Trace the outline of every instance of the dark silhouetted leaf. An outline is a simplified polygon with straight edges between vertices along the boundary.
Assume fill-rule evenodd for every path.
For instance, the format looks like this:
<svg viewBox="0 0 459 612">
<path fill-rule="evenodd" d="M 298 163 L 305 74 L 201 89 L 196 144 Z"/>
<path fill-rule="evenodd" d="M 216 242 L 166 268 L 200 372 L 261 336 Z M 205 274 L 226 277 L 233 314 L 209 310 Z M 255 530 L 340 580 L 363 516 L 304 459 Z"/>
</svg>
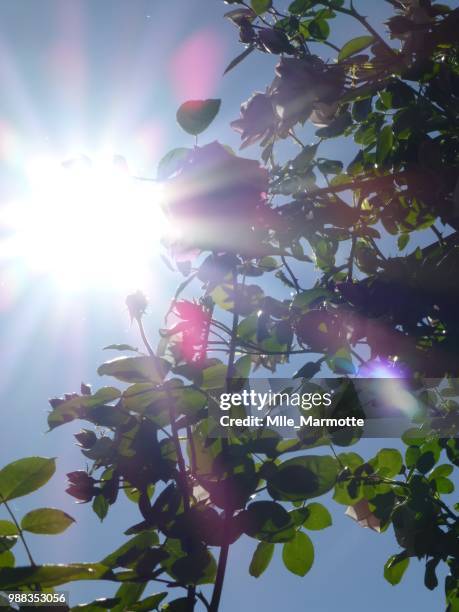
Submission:
<svg viewBox="0 0 459 612">
<path fill-rule="evenodd" d="M 197 135 L 203 132 L 212 122 L 218 113 L 221 103 L 221 99 L 209 99 L 205 100 L 190 100 L 182 104 L 177 112 L 177 120 L 182 129 L 188 133 L 193 135 Z"/>
</svg>

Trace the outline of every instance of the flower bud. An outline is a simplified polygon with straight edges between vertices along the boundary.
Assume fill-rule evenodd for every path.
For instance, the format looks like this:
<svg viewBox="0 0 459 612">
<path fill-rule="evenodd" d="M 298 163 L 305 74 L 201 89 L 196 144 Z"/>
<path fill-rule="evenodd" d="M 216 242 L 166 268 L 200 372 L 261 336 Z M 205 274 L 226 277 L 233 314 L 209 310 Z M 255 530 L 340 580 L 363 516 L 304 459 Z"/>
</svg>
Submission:
<svg viewBox="0 0 459 612">
<path fill-rule="evenodd" d="M 83 503 L 89 502 L 99 492 L 95 485 L 96 481 L 85 471 L 79 470 L 66 474 L 69 482 L 69 486 L 66 490 L 67 493 Z"/>
<path fill-rule="evenodd" d="M 148 303 L 148 301 L 145 295 L 140 291 L 136 292 L 127 296 L 126 300 L 126 304 L 128 308 L 131 320 L 140 320 L 145 313 Z"/>
<path fill-rule="evenodd" d="M 83 430 L 74 436 L 79 444 L 83 449 L 91 449 L 95 444 L 97 440 L 97 436 L 93 431 L 87 430 Z"/>
</svg>

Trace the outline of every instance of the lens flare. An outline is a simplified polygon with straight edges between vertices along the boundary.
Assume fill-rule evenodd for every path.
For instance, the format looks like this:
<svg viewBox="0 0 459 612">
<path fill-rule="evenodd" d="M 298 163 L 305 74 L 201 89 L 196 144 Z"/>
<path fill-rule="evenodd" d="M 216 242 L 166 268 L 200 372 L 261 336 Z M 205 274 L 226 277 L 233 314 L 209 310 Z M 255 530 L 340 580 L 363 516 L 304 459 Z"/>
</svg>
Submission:
<svg viewBox="0 0 459 612">
<path fill-rule="evenodd" d="M 158 254 L 161 238 L 166 222 L 161 206 L 161 188 L 156 182 L 136 179 L 130 176 L 123 158 L 92 160 L 82 157 L 65 164 L 52 159 L 39 159 L 29 166 L 27 176 L 28 196 L 9 207 L 8 220 L 10 234 L 7 247 L 3 246 L 2 251 L 23 264 L 31 271 L 52 277 L 64 289 L 80 289 L 112 286 L 127 291 L 142 284 L 151 272 L 151 258 Z"/>
</svg>

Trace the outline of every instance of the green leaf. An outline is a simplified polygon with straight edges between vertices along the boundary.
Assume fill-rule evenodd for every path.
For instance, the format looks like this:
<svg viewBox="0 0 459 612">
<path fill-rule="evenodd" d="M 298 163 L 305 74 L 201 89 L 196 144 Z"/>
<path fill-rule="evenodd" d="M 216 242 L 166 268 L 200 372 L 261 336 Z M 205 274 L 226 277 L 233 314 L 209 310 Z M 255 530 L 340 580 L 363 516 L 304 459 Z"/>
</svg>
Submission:
<svg viewBox="0 0 459 612">
<path fill-rule="evenodd" d="M 112 344 L 107 346 L 106 346 L 102 349 L 105 350 L 110 350 L 125 351 L 129 351 L 138 352 L 138 348 L 132 346 L 128 344 Z"/>
<path fill-rule="evenodd" d="M 130 609 L 134 612 L 148 612 L 157 609 L 159 605 L 167 596 L 168 592 L 164 592 L 160 593 L 157 593 L 150 596 L 141 601 L 130 606 Z"/>
<path fill-rule="evenodd" d="M 299 154 L 293 159 L 291 163 L 294 170 L 299 171 L 303 171 L 307 169 L 310 165 L 316 154 L 319 143 L 314 144 L 305 146 Z"/>
<path fill-rule="evenodd" d="M 4 520 L 0 520 L 0 536 L 8 536 L 17 535 L 20 533 L 19 532 L 16 526 L 10 521 Z"/>
<path fill-rule="evenodd" d="M 302 292 L 295 297 L 292 303 L 292 309 L 296 308 L 306 312 L 312 304 L 316 302 L 325 300 L 331 297 L 331 293 L 328 289 L 319 287 L 320 288 L 313 288 Z"/>
<path fill-rule="evenodd" d="M 267 542 L 260 542 L 257 546 L 253 555 L 249 568 L 249 572 L 252 577 L 258 578 L 268 567 L 273 555 L 275 544 Z"/>
<path fill-rule="evenodd" d="M 330 28 L 328 23 L 326 19 L 315 19 L 307 23 L 307 30 L 312 37 L 319 40 L 326 40 L 330 33 Z"/>
<path fill-rule="evenodd" d="M 9 550 L 2 553 L 0 553 L 0 568 L 9 568 L 14 567 L 15 562 L 15 558 L 13 554 L 10 550 Z M 0 607 L 1 605 L 1 600 L 0 598 Z"/>
<path fill-rule="evenodd" d="M 202 372 L 202 388 L 206 390 L 215 389 L 224 389 L 226 382 L 227 370 L 227 366 L 223 364 L 218 364 L 205 368 Z"/>
<path fill-rule="evenodd" d="M 401 580 L 409 564 L 409 558 L 404 556 L 398 555 L 392 555 L 385 564 L 384 569 L 384 576 L 387 581 L 392 585 L 398 584 Z"/>
<path fill-rule="evenodd" d="M 434 480 L 435 483 L 436 491 L 441 494 L 449 494 L 453 493 L 455 489 L 454 484 L 449 478 L 443 477 L 439 477 Z"/>
<path fill-rule="evenodd" d="M 260 15 L 269 10 L 272 6 L 272 0 L 251 0 L 251 6 L 254 11 L 257 15 Z"/>
<path fill-rule="evenodd" d="M 397 243 L 399 250 L 403 250 L 407 245 L 410 239 L 410 234 L 408 233 L 404 233 L 399 236 Z"/>
<path fill-rule="evenodd" d="M 314 547 L 309 537 L 303 532 L 297 532 L 294 539 L 284 544 L 282 554 L 283 561 L 286 568 L 293 573 L 300 576 L 305 576 L 312 567 L 314 559 Z"/>
<path fill-rule="evenodd" d="M 241 516 L 244 527 L 244 532 L 250 536 L 266 542 L 272 543 L 285 542 L 291 539 L 294 535 L 294 525 L 291 517 L 282 505 L 272 501 L 258 501 L 250 504 Z"/>
<path fill-rule="evenodd" d="M 403 463 L 403 459 L 399 451 L 395 449 L 381 449 L 377 454 L 374 461 L 375 470 L 382 476 L 387 478 L 391 478 L 399 474 Z"/>
<path fill-rule="evenodd" d="M 122 559 L 128 552 L 130 558 L 134 558 L 136 552 L 139 557 L 145 550 L 159 543 L 159 539 L 157 533 L 150 531 L 143 531 L 126 542 L 102 560 L 102 564 L 108 567 L 117 567 Z"/>
<path fill-rule="evenodd" d="M 445 477 L 450 476 L 454 469 L 451 464 L 443 464 L 438 466 L 434 469 L 428 475 L 429 480 L 432 480 L 441 477 Z"/>
<path fill-rule="evenodd" d="M 171 601 L 166 604 L 166 605 L 162 607 L 161 612 L 186 612 L 190 609 L 189 602 L 187 597 L 181 597 Z"/>
<path fill-rule="evenodd" d="M 40 508 L 29 512 L 24 516 L 21 522 L 21 528 L 32 533 L 39 534 L 59 534 L 66 530 L 75 520 L 66 513 L 60 510 L 52 508 Z"/>
<path fill-rule="evenodd" d="M 176 117 L 179 124 L 185 132 L 193 135 L 197 135 L 204 131 L 212 122 L 218 113 L 220 108 L 221 103 L 221 99 L 208 99 L 206 100 L 189 100 L 182 104 L 178 109 Z"/>
<path fill-rule="evenodd" d="M 42 487 L 53 475 L 56 468 L 55 463 L 55 459 L 36 457 L 31 457 L 18 460 L 5 466 L 0 472 L 0 502 L 8 501 L 31 493 Z"/>
<path fill-rule="evenodd" d="M 245 355 L 237 360 L 234 365 L 235 367 L 235 376 L 239 378 L 247 378 L 250 374 L 252 362 L 250 355 Z"/>
<path fill-rule="evenodd" d="M 342 61 L 355 54 L 363 50 L 372 44 L 375 39 L 371 36 L 367 35 L 357 37 L 349 41 L 344 45 L 339 53 L 338 58 L 339 61 Z"/>
<path fill-rule="evenodd" d="M 119 398 L 122 393 L 114 387 L 109 386 L 100 388 L 93 395 L 78 395 L 62 402 L 55 406 L 48 416 L 48 423 L 50 430 L 76 419 L 83 418 L 87 415 L 87 410 L 102 406 Z"/>
<path fill-rule="evenodd" d="M 242 53 L 235 57 L 228 65 L 225 70 L 223 74 L 225 75 L 226 74 L 234 68 L 240 63 L 251 53 L 252 53 L 255 48 L 254 46 L 249 46 L 249 47 L 245 49 Z"/>
<path fill-rule="evenodd" d="M 127 498 L 133 503 L 138 504 L 140 497 L 140 492 L 138 488 L 129 486 L 129 483 L 126 481 L 124 481 L 124 487 L 123 491 Z M 151 499 L 155 491 L 155 486 L 151 484 L 148 486 L 147 493 L 149 498 Z"/>
<path fill-rule="evenodd" d="M 338 471 L 338 464 L 334 458 L 327 456 L 308 455 L 291 459 L 279 465 L 277 469 L 267 481 L 268 491 L 273 499 L 289 501 L 301 501 L 322 495 L 331 489 L 336 483 Z"/>
<path fill-rule="evenodd" d="M 2 554 L 7 551 L 11 549 L 17 542 L 18 536 L 16 535 L 10 535 L 8 536 L 0 536 L 0 554 Z"/>
<path fill-rule="evenodd" d="M 115 377 L 115 378 L 124 382 L 135 383 L 151 382 L 155 384 L 159 384 L 163 381 L 168 369 L 168 365 L 166 361 L 162 359 L 148 356 L 143 356 L 139 357 L 120 357 L 104 363 L 99 367 L 97 371 L 100 376 L 106 375 Z"/>
<path fill-rule="evenodd" d="M 99 518 L 101 523 L 107 515 L 109 508 L 109 504 L 107 500 L 103 494 L 98 494 L 94 499 L 92 506 L 93 511 Z"/>
<path fill-rule="evenodd" d="M 114 607 L 113 607 L 111 612 L 124 612 L 131 609 L 132 604 L 138 601 L 139 597 L 141 597 L 146 587 L 146 582 L 142 583 L 124 582 L 116 592 L 115 596 L 120 602 Z"/>
<path fill-rule="evenodd" d="M 386 125 L 380 130 L 378 137 L 376 151 L 376 160 L 378 164 L 382 164 L 385 160 L 391 151 L 393 146 L 394 140 L 392 126 L 390 125 Z"/>
<path fill-rule="evenodd" d="M 332 525 L 332 519 L 330 514 L 328 510 L 323 505 L 319 503 L 314 502 L 307 505 L 306 508 L 308 511 L 308 515 L 306 519 L 303 523 L 304 527 L 310 530 L 320 530 L 328 527 Z"/>
<path fill-rule="evenodd" d="M 159 162 L 157 169 L 157 179 L 161 181 L 165 180 L 172 176 L 180 167 L 191 151 L 189 148 L 179 147 L 180 148 L 175 148 L 168 152 Z"/>
<path fill-rule="evenodd" d="M 3 568 L 0 571 L 0 590 L 14 590 L 18 587 L 26 586 L 32 584 L 39 584 L 43 588 L 58 586 L 72 581 L 85 580 L 116 580 L 114 574 L 107 568 L 101 564 L 97 563 L 77 563 L 73 564 L 51 564 L 27 567 Z"/>
</svg>

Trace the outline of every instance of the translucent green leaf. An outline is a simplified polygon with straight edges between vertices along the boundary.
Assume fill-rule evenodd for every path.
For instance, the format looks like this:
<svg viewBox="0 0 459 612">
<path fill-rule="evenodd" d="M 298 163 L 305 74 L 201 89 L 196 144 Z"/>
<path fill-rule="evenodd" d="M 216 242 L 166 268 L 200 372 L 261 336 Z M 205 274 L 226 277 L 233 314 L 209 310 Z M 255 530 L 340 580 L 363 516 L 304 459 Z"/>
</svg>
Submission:
<svg viewBox="0 0 459 612">
<path fill-rule="evenodd" d="M 325 288 L 315 288 L 304 291 L 296 296 L 292 303 L 292 309 L 296 308 L 306 312 L 312 304 L 319 301 L 325 300 L 331 296 L 331 294 L 329 290 Z"/>
<path fill-rule="evenodd" d="M 213 389 L 224 389 L 226 382 L 227 370 L 227 366 L 223 364 L 219 364 L 205 368 L 202 372 L 202 388 L 206 390 Z"/>
<path fill-rule="evenodd" d="M 152 595 L 137 603 L 133 604 L 130 608 L 133 612 L 148 612 L 157 609 L 158 605 L 167 597 L 167 592 L 163 592 L 161 593 L 157 593 Z"/>
<path fill-rule="evenodd" d="M 159 543 L 159 539 L 157 533 L 150 531 L 143 531 L 126 542 L 103 559 L 102 562 L 106 567 L 115 567 L 119 566 L 123 558 L 128 552 L 130 558 L 134 559 L 139 556 L 147 549 Z"/>
<path fill-rule="evenodd" d="M 326 507 L 319 503 L 314 502 L 307 505 L 306 508 L 308 511 L 308 515 L 306 519 L 303 523 L 304 527 L 310 530 L 319 530 L 323 529 L 332 525 L 332 519 L 330 514 Z"/>
<path fill-rule="evenodd" d="M 21 528 L 32 533 L 41 534 L 59 534 L 66 530 L 75 520 L 66 513 L 58 509 L 50 508 L 40 508 L 29 512 L 24 516 L 21 522 Z"/>
<path fill-rule="evenodd" d="M 119 602 L 116 606 L 112 608 L 112 612 L 125 612 L 128 608 L 130 611 L 132 604 L 138 601 L 139 597 L 141 597 L 146 587 L 146 583 L 136 583 L 126 582 L 120 586 L 115 595 Z"/>
<path fill-rule="evenodd" d="M 440 477 L 445 477 L 449 476 L 453 472 L 454 468 L 451 464 L 443 464 L 438 466 L 430 472 L 428 476 L 429 480 L 431 480 Z"/>
<path fill-rule="evenodd" d="M 10 550 L 9 550 L 2 553 L 0 553 L 0 568 L 9 568 L 14 567 L 15 562 L 15 558 L 13 554 Z M 0 607 L 1 605 L 1 598 L 0 600 Z"/>
<path fill-rule="evenodd" d="M 168 370 L 168 365 L 166 361 L 162 359 L 144 356 L 139 357 L 120 357 L 104 363 L 100 366 L 97 371 L 100 376 L 106 375 L 114 377 L 124 382 L 135 383 L 151 382 L 157 384 L 162 382 Z"/>
<path fill-rule="evenodd" d="M 180 147 L 181 148 L 175 148 L 167 153 L 160 161 L 157 168 L 157 177 L 159 181 L 165 180 L 174 174 L 179 169 L 181 165 L 188 156 L 191 150 L 192 149 Z"/>
<path fill-rule="evenodd" d="M 10 521 L 4 520 L 0 520 L 0 536 L 7 536 L 18 535 L 19 533 L 18 529 L 17 528 L 15 524 Z"/>
<path fill-rule="evenodd" d="M 119 398 L 122 393 L 114 387 L 108 386 L 98 389 L 93 395 L 78 395 L 62 402 L 55 406 L 48 416 L 48 424 L 51 430 L 57 427 L 76 419 L 83 418 L 87 413 L 87 409 L 93 409 L 111 402 Z"/>
<path fill-rule="evenodd" d="M 404 233 L 399 236 L 397 243 L 399 250 L 403 250 L 407 245 L 410 239 L 410 234 L 408 233 Z"/>
<path fill-rule="evenodd" d="M 115 580 L 114 574 L 106 567 L 101 564 L 95 563 L 77 563 L 73 564 L 52 564 L 27 567 L 3 568 L 0 571 L 0 590 L 14 590 L 18 587 L 26 586 L 32 584 L 40 584 L 42 588 L 53 587 L 73 581 L 84 580 Z"/>
<path fill-rule="evenodd" d="M 257 15 L 261 15 L 272 7 L 272 0 L 251 0 L 251 6 L 254 11 Z"/>
<path fill-rule="evenodd" d="M 394 140 L 392 126 L 390 125 L 386 125 L 380 130 L 378 137 L 376 151 L 376 160 L 378 164 L 382 164 L 385 160 L 391 151 L 393 146 Z"/>
<path fill-rule="evenodd" d="M 399 555 L 392 555 L 385 564 L 384 569 L 384 577 L 390 584 L 394 585 L 398 584 L 401 580 L 409 564 L 409 558 Z"/>
<path fill-rule="evenodd" d="M 98 494 L 94 499 L 92 506 L 93 511 L 99 518 L 101 523 L 107 515 L 109 508 L 109 504 L 107 500 L 103 494 Z"/>
<path fill-rule="evenodd" d="M 253 555 L 249 568 L 249 572 L 251 576 L 258 578 L 268 567 L 273 555 L 275 545 L 272 543 L 264 542 L 260 542 L 257 546 Z"/>
<path fill-rule="evenodd" d="M 5 466 L 0 472 L 0 501 L 8 501 L 28 494 L 40 488 L 47 483 L 54 473 L 56 468 L 55 463 L 55 459 L 36 457 L 31 457 L 18 460 Z"/>
<path fill-rule="evenodd" d="M 247 378 L 250 373 L 252 362 L 250 355 L 245 355 L 237 360 L 235 363 L 235 376 L 241 378 Z"/>
<path fill-rule="evenodd" d="M 314 547 L 309 537 L 303 532 L 297 532 L 294 539 L 284 544 L 282 554 L 283 561 L 286 568 L 293 573 L 300 576 L 305 576 L 312 567 L 314 559 Z"/>
<path fill-rule="evenodd" d="M 338 56 L 338 60 L 341 61 L 363 50 L 372 44 L 375 39 L 371 36 L 367 35 L 357 37 L 349 41 L 344 45 L 340 51 Z"/>
<path fill-rule="evenodd" d="M 436 477 L 435 482 L 436 491 L 441 494 L 449 494 L 453 493 L 455 489 L 454 484 L 449 478 L 443 477 Z"/>
<path fill-rule="evenodd" d="M 377 454 L 375 458 L 374 465 L 375 468 L 380 475 L 387 478 L 391 478 L 399 473 L 403 463 L 402 457 L 399 451 L 395 449 L 381 449 Z"/>
<path fill-rule="evenodd" d="M 179 124 L 185 132 L 193 135 L 197 135 L 204 131 L 212 122 L 218 113 L 221 103 L 221 99 L 209 99 L 205 100 L 190 100 L 182 104 L 178 109 L 176 117 Z"/>
</svg>

